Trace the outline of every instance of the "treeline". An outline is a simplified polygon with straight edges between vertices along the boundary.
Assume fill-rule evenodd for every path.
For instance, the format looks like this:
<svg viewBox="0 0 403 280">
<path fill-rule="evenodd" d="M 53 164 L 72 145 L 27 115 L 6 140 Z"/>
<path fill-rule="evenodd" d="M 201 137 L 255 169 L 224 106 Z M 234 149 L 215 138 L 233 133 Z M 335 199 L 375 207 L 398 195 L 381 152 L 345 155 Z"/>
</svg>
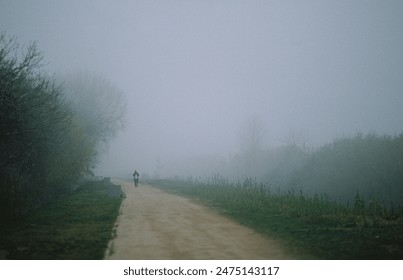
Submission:
<svg viewBox="0 0 403 280">
<path fill-rule="evenodd" d="M 370 133 L 336 139 L 330 143 L 317 148 L 310 148 L 302 142 L 292 141 L 281 146 L 268 149 L 260 145 L 249 145 L 229 158 L 209 157 L 187 161 L 176 169 L 182 173 L 171 171 L 181 178 L 191 178 L 203 181 L 217 173 L 230 182 L 242 184 L 251 181 L 258 184 L 263 184 L 272 190 L 279 190 L 284 191 L 291 190 L 309 195 L 326 195 L 329 199 L 344 203 L 354 203 L 357 193 L 365 203 L 376 201 L 384 207 L 392 207 L 403 206 L 403 133 L 394 136 L 378 135 L 374 133 Z"/>
<path fill-rule="evenodd" d="M 310 194 L 327 195 L 330 199 L 342 202 L 352 202 L 358 194 L 363 200 L 368 202 L 374 200 L 388 207 L 403 205 L 403 133 L 397 136 L 382 136 L 371 133 L 366 135 L 358 134 L 353 137 L 347 137 L 338 139 L 317 149 L 308 149 L 304 146 L 295 144 L 286 145 L 273 149 L 239 153 L 228 162 L 227 176 L 240 181 L 247 177 L 251 177 L 258 182 L 262 182 L 274 189 L 290 189 Z M 244 177 L 239 177 L 240 173 Z"/>
<path fill-rule="evenodd" d="M 101 142 L 106 140 L 109 127 L 102 123 L 92 119 L 92 112 L 98 112 L 96 87 L 73 87 L 74 83 L 57 83 L 55 79 L 41 71 L 42 56 L 34 43 L 26 48 L 20 47 L 16 39 L 7 37 L 3 32 L 0 36 L 0 213 L 0 219 L 8 219 L 21 216 L 32 209 L 39 207 L 61 194 L 67 192 L 85 175 L 91 173 L 91 169 L 96 162 L 97 150 Z M 106 116 L 113 120 L 113 136 L 122 125 L 125 108 L 123 104 L 119 103 L 113 109 L 120 113 Z M 82 97 L 94 97 L 92 106 L 80 110 L 76 104 L 81 104 Z M 112 87 L 102 87 L 106 91 Z M 117 95 L 114 90 L 111 95 Z M 72 98 L 74 91 L 76 99 Z"/>
<path fill-rule="evenodd" d="M 290 178 L 288 184 L 292 187 L 313 192 L 318 192 L 325 193 L 338 200 L 351 200 L 357 193 L 363 197 L 366 201 L 376 200 L 388 206 L 392 206 L 403 205 L 403 133 L 398 136 L 380 136 L 373 133 L 366 135 L 359 134 L 352 138 L 346 138 L 338 139 L 329 144 L 322 147 L 310 154 L 303 166 L 295 171 Z"/>
</svg>

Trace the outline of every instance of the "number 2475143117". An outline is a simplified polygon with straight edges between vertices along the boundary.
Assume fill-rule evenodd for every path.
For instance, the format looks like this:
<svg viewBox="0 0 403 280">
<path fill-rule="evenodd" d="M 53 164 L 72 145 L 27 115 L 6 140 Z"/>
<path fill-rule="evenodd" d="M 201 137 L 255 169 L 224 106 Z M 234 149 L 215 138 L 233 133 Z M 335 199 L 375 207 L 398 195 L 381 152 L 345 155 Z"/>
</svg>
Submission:
<svg viewBox="0 0 403 280">
<path fill-rule="evenodd" d="M 279 271 L 279 267 L 233 267 L 227 266 L 229 267 L 216 267 L 216 275 L 245 275 L 243 276 L 250 275 L 254 275 L 259 276 L 257 275 L 268 276 L 273 276 L 277 275 Z"/>
</svg>

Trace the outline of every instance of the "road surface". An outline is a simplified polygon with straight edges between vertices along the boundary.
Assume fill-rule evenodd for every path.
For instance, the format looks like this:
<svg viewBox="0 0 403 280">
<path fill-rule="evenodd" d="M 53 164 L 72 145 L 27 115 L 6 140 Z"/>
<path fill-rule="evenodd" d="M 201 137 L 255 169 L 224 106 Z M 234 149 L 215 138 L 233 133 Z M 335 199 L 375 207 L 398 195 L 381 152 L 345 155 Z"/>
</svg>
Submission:
<svg viewBox="0 0 403 280">
<path fill-rule="evenodd" d="M 203 259 L 207 260 L 222 259 L 234 260 L 241 259 L 293 259 L 293 257 L 287 254 L 275 240 L 271 240 L 257 233 L 251 229 L 241 225 L 219 214 L 215 211 L 190 199 L 167 193 L 147 185 L 140 184 L 138 188 L 134 188 L 133 183 L 122 181 L 115 181 L 115 183 L 120 184 L 126 196 L 121 208 L 121 212 L 116 224 L 116 237 L 109 243 L 109 248 L 105 254 L 105 259 L 131 260 L 142 259 L 140 260 L 186 259 L 190 260 Z"/>
</svg>

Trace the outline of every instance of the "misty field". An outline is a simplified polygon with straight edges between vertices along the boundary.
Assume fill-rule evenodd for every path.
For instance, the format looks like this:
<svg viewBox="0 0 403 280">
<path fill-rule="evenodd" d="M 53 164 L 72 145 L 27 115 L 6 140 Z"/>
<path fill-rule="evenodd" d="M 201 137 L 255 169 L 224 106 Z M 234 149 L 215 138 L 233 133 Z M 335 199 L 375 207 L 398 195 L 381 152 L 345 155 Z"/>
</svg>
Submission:
<svg viewBox="0 0 403 280">
<path fill-rule="evenodd" d="M 0 253 L 3 258 L 12 259 L 43 259 L 47 260 L 60 259 L 64 260 L 73 259 L 102 259 L 112 234 L 113 227 L 117 217 L 122 200 L 120 186 L 98 182 L 85 184 L 71 194 L 61 198 L 38 210 L 32 212 L 22 219 L 2 224 L 0 231 Z"/>
<path fill-rule="evenodd" d="M 251 180 L 236 184 L 225 182 L 218 183 L 213 181 L 208 182 L 157 180 L 150 183 L 154 186 L 181 195 L 187 196 L 202 202 L 237 221 L 271 237 L 278 238 L 291 252 L 304 259 L 403 259 L 403 209 L 386 208 L 374 201 L 367 203 L 358 194 L 352 198 L 352 203 L 347 205 L 331 201 L 324 195 L 307 196 L 300 192 L 289 191 L 285 192 L 279 190 L 273 191 L 263 185 L 255 183 Z"/>
</svg>

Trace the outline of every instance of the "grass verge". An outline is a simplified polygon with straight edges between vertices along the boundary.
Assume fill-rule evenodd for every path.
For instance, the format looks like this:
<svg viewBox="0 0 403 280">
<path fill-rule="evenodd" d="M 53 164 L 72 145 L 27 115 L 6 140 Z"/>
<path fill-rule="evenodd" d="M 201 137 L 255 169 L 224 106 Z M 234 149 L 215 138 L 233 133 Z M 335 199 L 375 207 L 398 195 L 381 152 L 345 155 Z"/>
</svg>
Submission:
<svg viewBox="0 0 403 280">
<path fill-rule="evenodd" d="M 120 186 L 99 182 L 91 182 L 82 186 L 72 193 L 30 214 L 23 219 L 2 225 L 0 229 L 0 252 L 3 258 L 12 259 L 70 259 L 74 260 L 87 259 L 102 259 L 112 234 L 113 226 L 117 218 L 122 200 Z"/>
<path fill-rule="evenodd" d="M 310 198 L 292 193 L 274 194 L 263 193 L 262 190 L 237 187 L 227 187 L 185 182 L 161 181 L 149 182 L 154 186 L 173 193 L 186 196 L 195 199 L 215 209 L 236 221 L 270 237 L 278 239 L 296 258 L 309 259 L 387 259 L 403 259 L 403 224 L 402 217 L 396 216 L 390 217 L 385 214 L 372 212 L 367 209 L 357 209 L 353 207 L 348 207 L 316 197 Z"/>
</svg>

